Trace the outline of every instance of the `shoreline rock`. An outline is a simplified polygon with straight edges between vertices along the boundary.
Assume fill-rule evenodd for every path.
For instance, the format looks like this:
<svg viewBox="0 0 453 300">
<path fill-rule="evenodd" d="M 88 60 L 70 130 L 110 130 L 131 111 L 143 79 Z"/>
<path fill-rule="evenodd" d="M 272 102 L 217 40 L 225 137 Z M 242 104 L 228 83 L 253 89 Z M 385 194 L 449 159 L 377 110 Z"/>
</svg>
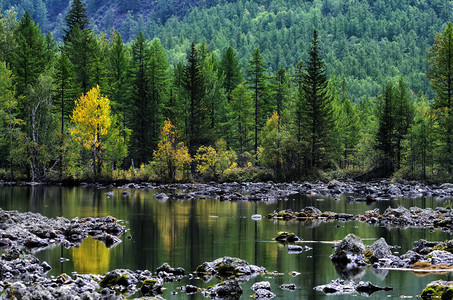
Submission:
<svg viewBox="0 0 453 300">
<path fill-rule="evenodd" d="M 27 212 L 23 213 L 16 211 L 7 211 L 0 209 L 0 249 L 6 250 L 14 248 L 21 249 L 29 249 L 33 251 L 38 251 L 45 248 L 61 244 L 66 248 L 76 247 L 80 246 L 83 240 L 90 236 L 102 242 L 109 248 L 113 247 L 121 243 L 120 237 L 125 231 L 125 226 L 119 224 L 120 221 L 110 216 L 95 218 L 76 218 L 69 220 L 63 217 L 52 218 L 48 218 L 38 213 Z"/>
</svg>

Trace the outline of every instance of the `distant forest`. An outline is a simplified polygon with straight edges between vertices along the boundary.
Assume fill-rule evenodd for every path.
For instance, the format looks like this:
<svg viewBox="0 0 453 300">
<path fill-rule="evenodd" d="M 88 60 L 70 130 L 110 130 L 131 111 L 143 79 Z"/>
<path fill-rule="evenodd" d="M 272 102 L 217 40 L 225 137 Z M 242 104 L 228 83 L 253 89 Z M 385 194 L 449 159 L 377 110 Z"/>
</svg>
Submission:
<svg viewBox="0 0 453 300">
<path fill-rule="evenodd" d="M 0 22 L 0 178 L 38 180 L 139 180 L 178 181 L 197 180 L 235 181 L 325 179 L 363 174 L 370 177 L 388 176 L 429 180 L 451 180 L 453 171 L 453 121 L 451 111 L 453 103 L 453 25 L 448 22 L 451 11 L 450 2 L 440 1 L 270 1 L 180 1 L 173 6 L 171 1 L 128 1 L 127 12 L 122 1 L 25 1 L 12 8 L 8 0 L 0 1 L 3 10 Z"/>
<path fill-rule="evenodd" d="M 444 29 L 453 12 L 452 1 L 436 0 L 431 1 L 423 0 L 332 0 L 302 1 L 260 0 L 256 1 L 196 0 L 176 1 L 168 0 L 111 0 L 85 0 L 85 5 L 90 26 L 96 34 L 103 32 L 110 34 L 113 28 L 119 32 L 126 43 L 135 39 L 141 30 L 148 40 L 158 37 L 167 52 L 169 63 L 183 62 L 192 42 L 206 42 L 209 48 L 215 51 L 217 58 L 230 45 L 237 51 L 241 66 L 245 67 L 251 52 L 259 46 L 269 72 L 275 72 L 280 65 L 292 72 L 300 59 L 306 60 L 313 29 L 318 30 L 327 71 L 329 75 L 337 74 L 345 77 L 351 97 L 356 102 L 365 96 L 374 97 L 379 94 L 389 77 L 404 76 L 413 92 L 417 94 L 421 92 L 434 96 L 425 75 L 427 69 L 426 54 L 435 34 Z M 54 0 L 0 0 L 0 6 L 3 12 L 14 6 L 19 19 L 27 9 L 44 33 L 51 32 L 55 39 L 61 41 L 66 24 L 64 18 L 70 6 L 70 1 Z"/>
</svg>

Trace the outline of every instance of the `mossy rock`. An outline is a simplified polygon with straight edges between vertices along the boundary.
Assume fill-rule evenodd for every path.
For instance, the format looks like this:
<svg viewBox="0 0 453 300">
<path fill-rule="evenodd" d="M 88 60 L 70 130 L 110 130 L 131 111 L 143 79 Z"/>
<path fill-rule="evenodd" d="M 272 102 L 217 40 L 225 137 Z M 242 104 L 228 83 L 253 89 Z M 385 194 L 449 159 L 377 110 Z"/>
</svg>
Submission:
<svg viewBox="0 0 453 300">
<path fill-rule="evenodd" d="M 194 273 L 197 274 L 206 274 L 207 272 L 206 268 L 206 264 L 202 264 L 200 265 L 196 268 L 196 269 Z"/>
<path fill-rule="evenodd" d="M 429 283 L 426 288 L 421 292 L 420 297 L 423 299 L 441 299 L 445 300 L 448 299 L 453 299 L 453 287 L 452 282 L 438 281 L 437 281 Z"/>
<path fill-rule="evenodd" d="M 150 278 L 149 278 L 144 280 L 140 289 L 143 295 L 147 296 L 151 296 L 162 293 L 162 284 L 158 279 Z"/>
<path fill-rule="evenodd" d="M 147 278 L 149 279 L 145 279 L 142 284 L 142 288 L 145 285 L 147 285 L 154 286 L 157 282 L 158 284 L 158 280 L 156 279 L 150 278 L 152 279 Z"/>
<path fill-rule="evenodd" d="M 217 271 L 218 272 L 217 274 L 221 277 L 230 277 L 236 275 L 237 275 L 238 271 L 234 266 L 230 265 L 219 265 Z"/>
<path fill-rule="evenodd" d="M 366 249 L 365 254 L 364 253 L 365 258 L 368 262 L 373 263 L 377 261 L 377 260 L 378 259 L 373 256 L 374 252 L 374 250 L 370 249 Z"/>
<path fill-rule="evenodd" d="M 102 288 L 116 286 L 116 285 L 127 286 L 129 285 L 128 277 L 127 275 L 123 275 L 117 276 L 117 274 L 107 273 L 104 277 L 99 283 L 99 284 Z"/>
<path fill-rule="evenodd" d="M 278 232 L 276 237 L 275 238 L 276 241 L 281 242 L 293 242 L 301 240 L 298 236 L 293 233 L 287 232 Z"/>
</svg>

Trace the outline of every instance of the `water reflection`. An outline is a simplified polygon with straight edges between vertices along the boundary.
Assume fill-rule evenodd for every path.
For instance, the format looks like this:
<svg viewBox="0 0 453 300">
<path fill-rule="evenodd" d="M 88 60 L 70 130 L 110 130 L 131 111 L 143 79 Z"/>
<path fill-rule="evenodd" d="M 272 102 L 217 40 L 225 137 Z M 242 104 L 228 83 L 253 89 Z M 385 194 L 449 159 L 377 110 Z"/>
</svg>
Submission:
<svg viewBox="0 0 453 300">
<path fill-rule="evenodd" d="M 128 231 L 122 238 L 123 242 L 115 248 L 107 249 L 103 244 L 91 239 L 86 240 L 79 248 L 67 249 L 59 247 L 41 252 L 37 255 L 54 267 L 50 274 L 56 276 L 63 272 L 94 273 L 104 273 L 114 268 L 147 269 L 153 271 L 165 261 L 175 267 L 182 267 L 190 272 L 203 262 L 226 256 L 241 257 L 249 262 L 283 274 L 253 280 L 243 285 L 245 300 L 253 293 L 249 288 L 255 281 L 270 280 L 273 292 L 281 299 L 306 298 L 320 299 L 326 296 L 312 288 L 318 285 L 325 284 L 336 278 L 359 279 L 370 281 L 377 285 L 394 287 L 393 291 L 386 293 L 378 293 L 370 298 L 380 299 L 388 295 L 395 297 L 405 295 L 414 296 L 421 291 L 426 283 L 436 279 L 452 280 L 451 274 L 418 276 L 409 272 L 374 270 L 370 268 L 351 271 L 337 270 L 328 257 L 332 252 L 332 244 L 306 244 L 314 250 L 297 254 L 288 254 L 287 246 L 275 243 L 272 239 L 278 231 L 291 231 L 306 241 L 333 241 L 342 239 L 349 233 L 353 233 L 365 239 L 365 243 L 372 244 L 374 240 L 384 236 L 389 245 L 400 245 L 402 249 L 393 249 L 395 254 L 400 255 L 413 247 L 413 241 L 423 238 L 429 240 L 443 240 L 451 238 L 450 234 L 437 230 L 432 233 L 425 229 L 410 228 L 404 229 L 373 226 L 356 222 L 326 222 L 306 223 L 294 221 L 288 222 L 275 222 L 264 218 L 257 221 L 250 219 L 253 214 L 266 215 L 277 209 L 299 210 L 310 204 L 324 211 L 329 211 L 358 214 L 370 209 L 379 208 L 382 213 L 388 206 L 396 207 L 401 204 L 406 207 L 417 206 L 424 208 L 450 205 L 450 200 L 436 200 L 431 198 L 405 199 L 371 203 L 361 202 L 347 202 L 343 195 L 339 201 L 324 196 L 324 201 L 317 201 L 320 197 L 297 196 L 276 203 L 244 202 L 222 202 L 213 199 L 199 200 L 181 200 L 169 199 L 160 202 L 154 198 L 154 194 L 163 191 L 127 190 L 129 194 L 125 195 L 119 189 L 97 189 L 35 186 L 31 187 L 0 187 L 0 207 L 7 210 L 34 211 L 50 217 L 63 216 L 70 219 L 74 217 L 95 217 L 111 215 L 127 222 Z M 281 290 L 278 286 L 284 283 L 295 283 L 299 288 L 294 292 Z M 188 282 L 187 278 L 181 283 L 168 284 L 166 297 L 180 285 Z M 179 293 L 171 299 L 203 299 L 200 295 L 188 296 Z M 191 282 L 201 286 L 213 285 L 217 283 L 214 278 L 211 282 Z M 288 274 L 292 271 L 301 272 L 299 276 L 293 277 Z M 348 299 L 348 297 L 334 296 L 335 299 Z M 70 261 L 60 262 L 62 256 Z M 113 191 L 113 195 L 104 193 Z"/>
<path fill-rule="evenodd" d="M 74 263 L 74 268 L 78 273 L 83 274 L 104 274 L 109 271 L 110 263 L 110 252 L 102 242 L 93 239 L 90 237 L 83 241 L 80 247 L 71 249 L 71 256 Z"/>
</svg>

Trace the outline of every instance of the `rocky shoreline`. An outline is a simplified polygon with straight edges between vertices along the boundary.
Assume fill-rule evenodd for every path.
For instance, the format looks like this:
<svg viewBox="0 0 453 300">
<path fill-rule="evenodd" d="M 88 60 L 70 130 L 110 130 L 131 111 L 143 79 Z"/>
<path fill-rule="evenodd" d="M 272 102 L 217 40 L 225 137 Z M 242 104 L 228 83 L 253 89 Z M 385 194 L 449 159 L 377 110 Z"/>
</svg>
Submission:
<svg viewBox="0 0 453 300">
<path fill-rule="evenodd" d="M 349 180 L 342 181 L 333 180 L 328 182 L 299 182 L 285 183 L 263 182 L 254 183 L 248 182 L 238 183 L 234 182 L 226 183 L 184 183 L 162 184 L 154 182 L 130 183 L 117 182 L 107 183 L 91 183 L 83 182 L 70 184 L 88 188 L 105 189 L 117 188 L 125 190 L 138 189 L 154 190 L 155 189 L 168 191 L 163 197 L 182 199 L 204 198 L 209 197 L 225 201 L 247 200 L 252 201 L 272 201 L 298 194 L 313 196 L 330 196 L 336 198 L 343 194 L 349 195 L 347 201 L 364 201 L 368 202 L 389 200 L 393 198 L 406 197 L 406 198 L 431 197 L 441 199 L 453 196 L 453 183 L 435 184 L 425 184 L 420 182 L 401 180 L 395 183 L 388 180 L 380 180 L 367 183 Z M 0 181 L 0 186 L 24 185 L 35 186 L 47 183 L 25 182 L 10 182 Z"/>
</svg>

